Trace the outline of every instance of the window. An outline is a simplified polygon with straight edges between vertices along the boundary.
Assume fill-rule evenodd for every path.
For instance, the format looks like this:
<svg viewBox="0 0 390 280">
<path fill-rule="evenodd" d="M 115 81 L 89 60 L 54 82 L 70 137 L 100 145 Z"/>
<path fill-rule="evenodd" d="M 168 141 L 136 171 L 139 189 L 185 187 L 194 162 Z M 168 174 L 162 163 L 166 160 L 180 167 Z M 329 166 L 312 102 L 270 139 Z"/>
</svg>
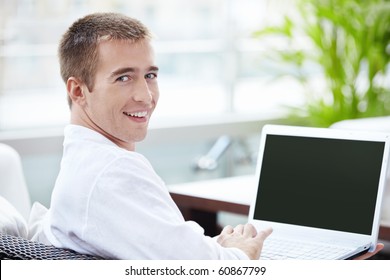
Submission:
<svg viewBox="0 0 390 280">
<path fill-rule="evenodd" d="M 154 118 L 191 118 L 210 117 L 226 113 L 271 115 L 280 111 L 280 104 L 292 104 L 299 99 L 299 95 L 286 94 L 285 88 L 294 89 L 288 80 L 282 83 L 277 87 L 268 85 L 267 64 L 259 56 L 263 49 L 252 36 L 253 31 L 262 27 L 269 17 L 278 14 L 280 1 L 254 0 L 195 0 L 189 1 L 171 0 L 161 1 L 145 0 L 141 1 L 133 0 L 92 1 L 84 0 L 20 0 L 10 1 L 4 0 L 0 14 L 0 130 L 5 130 L 63 125 L 68 122 L 69 114 L 67 105 L 65 88 L 60 77 L 57 56 L 57 47 L 60 37 L 74 20 L 89 13 L 100 11 L 117 11 L 139 19 L 147 25 L 157 37 L 155 41 L 158 65 L 161 69 L 159 78 L 161 97 Z"/>
</svg>

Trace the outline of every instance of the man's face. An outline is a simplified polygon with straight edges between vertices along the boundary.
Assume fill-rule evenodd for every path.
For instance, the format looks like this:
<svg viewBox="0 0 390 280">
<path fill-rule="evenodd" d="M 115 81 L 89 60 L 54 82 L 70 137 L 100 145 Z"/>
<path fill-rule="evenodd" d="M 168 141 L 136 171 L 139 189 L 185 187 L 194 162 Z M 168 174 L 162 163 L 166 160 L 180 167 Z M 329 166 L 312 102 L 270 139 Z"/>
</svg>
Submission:
<svg viewBox="0 0 390 280">
<path fill-rule="evenodd" d="M 113 40 L 101 42 L 99 46 L 99 60 L 94 82 L 93 88 L 91 92 L 85 87 L 83 88 L 86 92 L 84 107 L 84 112 L 87 117 L 88 126 L 102 134 L 118 145 L 134 151 L 134 143 L 143 140 L 146 135 L 150 117 L 155 108 L 159 97 L 159 93 L 157 79 L 158 69 L 155 64 L 153 50 L 149 41 L 145 40 L 135 43 L 128 41 L 121 41 Z"/>
</svg>

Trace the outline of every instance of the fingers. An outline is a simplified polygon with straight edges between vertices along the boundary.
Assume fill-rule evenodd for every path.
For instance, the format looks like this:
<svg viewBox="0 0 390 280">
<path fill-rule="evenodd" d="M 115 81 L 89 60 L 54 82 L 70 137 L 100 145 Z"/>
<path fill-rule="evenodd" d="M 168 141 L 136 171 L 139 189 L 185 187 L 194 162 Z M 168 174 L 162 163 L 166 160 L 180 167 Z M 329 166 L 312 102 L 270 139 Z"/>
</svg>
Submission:
<svg viewBox="0 0 390 280">
<path fill-rule="evenodd" d="M 234 233 L 241 234 L 245 233 L 244 232 L 244 225 L 240 224 L 238 225 L 234 228 Z"/>
<path fill-rule="evenodd" d="M 262 230 L 258 232 L 257 236 L 262 239 L 265 240 L 273 231 L 273 229 L 272 228 L 268 228 L 263 230 Z"/>
<path fill-rule="evenodd" d="M 246 225 L 239 224 L 233 228 L 233 227 L 229 225 L 224 227 L 221 233 L 221 235 L 224 234 L 238 234 L 242 235 L 247 231 L 246 227 L 248 226 Z"/>
<path fill-rule="evenodd" d="M 229 225 L 224 227 L 220 235 L 229 235 L 234 234 L 243 235 L 244 237 L 251 238 L 255 238 L 255 237 L 259 239 L 264 240 L 272 233 L 272 228 L 270 228 L 257 232 L 256 228 L 251 224 L 244 224 L 246 225 L 239 224 L 233 228 L 233 227 Z"/>
<path fill-rule="evenodd" d="M 243 235 L 247 237 L 256 237 L 257 233 L 257 231 L 255 227 L 251 224 L 246 224 L 243 228 Z"/>
<path fill-rule="evenodd" d="M 227 248 L 234 247 L 240 249 L 247 254 L 250 259 L 258 259 L 260 255 L 262 248 L 264 240 L 271 234 L 272 230 L 271 228 L 257 232 L 256 228 L 251 224 L 247 224 L 243 225 L 237 225 L 236 227 L 228 226 L 224 227 L 220 235 L 218 236 L 217 241 L 220 245 Z"/>
<path fill-rule="evenodd" d="M 261 230 L 257 232 L 256 236 L 254 236 L 254 238 L 257 242 L 257 243 L 262 245 L 267 237 L 273 232 L 273 229 L 271 228 L 266 228 L 268 229 Z"/>
<path fill-rule="evenodd" d="M 229 234 L 233 233 L 233 227 L 229 225 L 228 225 L 224 227 L 221 233 L 221 235 L 225 234 Z"/>
</svg>

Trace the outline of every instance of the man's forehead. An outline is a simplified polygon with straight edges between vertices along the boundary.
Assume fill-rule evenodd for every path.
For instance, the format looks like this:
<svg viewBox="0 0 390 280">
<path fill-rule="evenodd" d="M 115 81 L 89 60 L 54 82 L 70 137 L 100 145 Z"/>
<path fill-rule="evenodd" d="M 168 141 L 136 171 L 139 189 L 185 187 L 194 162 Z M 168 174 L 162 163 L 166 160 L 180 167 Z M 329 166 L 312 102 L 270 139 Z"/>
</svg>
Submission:
<svg viewBox="0 0 390 280">
<path fill-rule="evenodd" d="M 112 40 L 104 41 L 100 42 L 98 47 L 99 59 L 99 63 L 110 64 L 116 64 L 119 68 L 119 64 L 122 67 L 129 67 L 136 68 L 140 67 L 145 68 L 154 67 L 154 53 L 153 48 L 149 40 L 144 40 L 134 42 L 127 40 Z"/>
<path fill-rule="evenodd" d="M 101 58 L 111 60 L 116 58 L 120 60 L 120 56 L 132 57 L 144 60 L 149 59 L 154 60 L 154 51 L 152 45 L 149 40 L 143 40 L 135 42 L 128 40 L 110 40 L 108 41 L 102 41 L 98 46 L 98 51 L 99 59 Z"/>
</svg>

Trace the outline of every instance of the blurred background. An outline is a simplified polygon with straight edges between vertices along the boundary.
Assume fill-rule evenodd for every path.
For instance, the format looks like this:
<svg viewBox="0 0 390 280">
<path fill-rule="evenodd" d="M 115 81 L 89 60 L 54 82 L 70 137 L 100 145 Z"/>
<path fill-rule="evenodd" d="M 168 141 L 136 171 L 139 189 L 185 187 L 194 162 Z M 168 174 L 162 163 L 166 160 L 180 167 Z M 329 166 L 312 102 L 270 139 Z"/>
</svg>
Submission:
<svg viewBox="0 0 390 280">
<path fill-rule="evenodd" d="M 388 115 L 390 108 L 389 44 L 390 32 L 389 1 L 374 0 L 370 1 L 314 0 L 298 1 L 276 0 L 153 0 L 0 0 L 0 142 L 11 145 L 20 153 L 31 200 L 49 206 L 51 193 L 59 168 L 62 151 L 62 134 L 69 117 L 65 88 L 60 77 L 57 56 L 57 47 L 61 36 L 72 22 L 88 13 L 113 11 L 120 12 L 143 21 L 155 34 L 155 49 L 159 68 L 160 102 L 151 123 L 150 133 L 145 141 L 138 146 L 138 151 L 146 155 L 165 182 L 170 184 L 250 174 L 254 173 L 261 127 L 267 123 L 281 123 L 320 126 L 328 126 L 340 120 Z"/>
<path fill-rule="evenodd" d="M 268 19 L 281 18 L 281 10 L 289 9 L 284 5 L 276 5 L 268 1 L 248 0 L 144 1 L 114 0 L 110 1 L 88 0 L 1 0 L 0 19 L 0 141 L 15 147 L 21 154 L 27 183 L 32 200 L 49 206 L 51 190 L 57 174 L 62 153 L 62 130 L 69 120 L 69 111 L 66 101 L 66 90 L 60 77 L 57 55 L 57 47 L 61 36 L 73 21 L 89 13 L 96 12 L 116 11 L 140 19 L 154 32 L 157 61 L 160 69 L 159 79 L 161 96 L 159 105 L 152 120 L 149 138 L 138 147 L 138 151 L 147 155 L 157 171 L 167 184 L 250 173 L 254 170 L 253 159 L 262 121 L 275 118 L 283 115 L 281 105 L 298 104 L 302 98 L 298 92 L 292 92 L 290 84 L 266 85 L 271 76 L 260 56 L 264 49 L 263 45 L 253 36 L 253 32 L 264 26 Z M 232 142 L 239 148 L 222 151 L 217 167 L 210 169 L 197 168 L 197 159 L 207 152 L 222 135 L 228 136 L 226 146 L 233 147 Z M 234 166 L 232 151 L 236 149 L 235 161 L 241 161 L 241 169 Z"/>
</svg>

